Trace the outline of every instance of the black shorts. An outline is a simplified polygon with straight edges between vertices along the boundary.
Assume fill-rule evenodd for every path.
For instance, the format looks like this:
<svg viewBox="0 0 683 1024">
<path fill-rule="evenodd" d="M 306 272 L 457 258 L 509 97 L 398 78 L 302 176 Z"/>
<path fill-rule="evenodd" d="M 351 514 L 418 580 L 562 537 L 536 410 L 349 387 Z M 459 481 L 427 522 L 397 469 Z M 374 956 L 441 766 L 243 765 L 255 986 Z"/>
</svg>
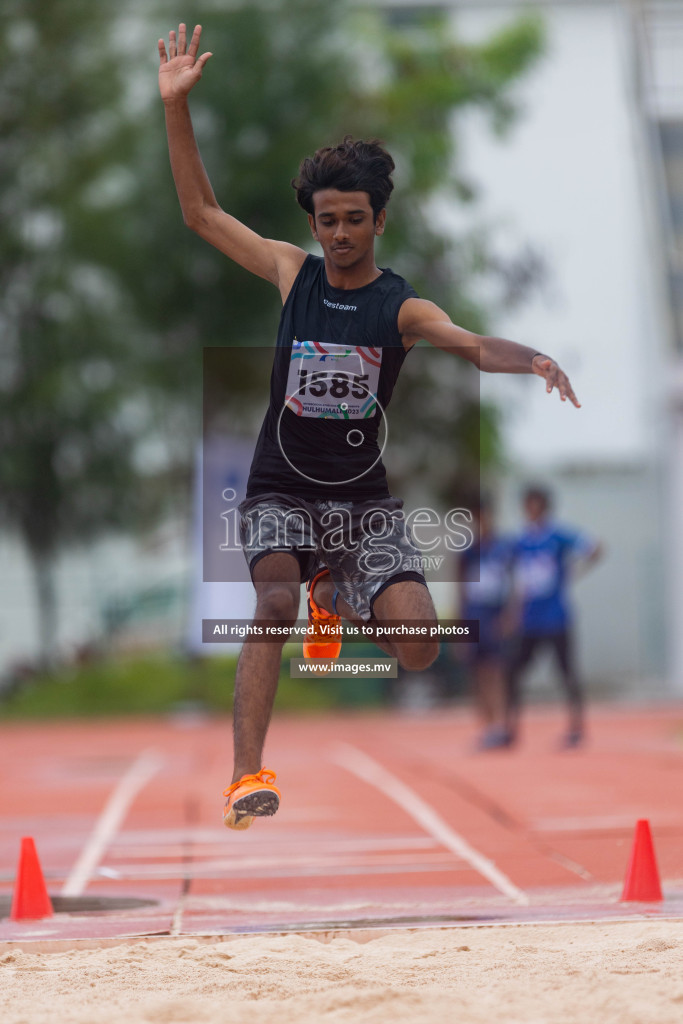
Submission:
<svg viewBox="0 0 683 1024">
<path fill-rule="evenodd" d="M 426 585 L 422 567 L 422 555 L 414 544 L 402 511 L 402 501 L 392 498 L 357 503 L 346 501 L 324 500 L 311 501 L 275 493 L 248 499 L 239 506 L 241 542 L 251 573 L 259 560 L 269 554 L 280 551 L 293 554 L 299 560 L 302 582 L 308 580 L 322 567 L 327 567 L 340 594 L 359 617 L 367 622 L 372 616 L 373 602 L 388 585 L 405 580 L 413 580 Z"/>
</svg>

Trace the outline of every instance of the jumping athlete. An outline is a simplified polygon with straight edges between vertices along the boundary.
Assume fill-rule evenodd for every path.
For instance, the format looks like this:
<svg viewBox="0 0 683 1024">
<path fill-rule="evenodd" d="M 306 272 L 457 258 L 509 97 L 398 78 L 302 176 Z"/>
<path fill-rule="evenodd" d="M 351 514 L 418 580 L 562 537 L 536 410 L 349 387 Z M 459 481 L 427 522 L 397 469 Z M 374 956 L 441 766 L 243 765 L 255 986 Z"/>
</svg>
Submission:
<svg viewBox="0 0 683 1024">
<path fill-rule="evenodd" d="M 345 139 L 339 146 L 323 148 L 303 161 L 293 185 L 323 257 L 309 255 L 296 245 L 261 237 L 221 209 L 216 200 L 195 141 L 187 97 L 200 78 L 211 53 L 199 54 L 201 26 L 196 26 L 188 46 L 185 24 L 169 34 L 169 46 L 159 39 L 159 84 L 164 106 L 172 172 L 186 225 L 237 263 L 279 288 L 283 304 L 272 371 L 270 401 L 258 440 L 241 514 L 241 537 L 256 593 L 254 624 L 276 621 L 287 627 L 296 622 L 302 582 L 308 582 L 309 621 L 316 633 L 304 649 L 304 655 L 336 657 L 341 649 L 335 632 L 342 618 L 354 623 L 437 622 L 434 607 L 401 511 L 402 503 L 389 495 L 378 439 L 382 418 L 406 354 L 421 338 L 441 349 L 463 356 L 485 372 L 534 373 L 546 380 L 546 390 L 579 405 L 566 375 L 550 357 L 509 340 L 475 335 L 453 324 L 445 312 L 417 295 L 404 278 L 375 264 L 374 241 L 384 233 L 394 160 L 379 143 Z M 262 754 L 278 681 L 282 645 L 250 638 L 243 644 L 235 680 L 233 781 L 225 792 L 224 822 L 229 828 L 247 829 L 255 817 L 274 814 L 281 800 L 274 773 L 262 766 Z M 416 641 L 384 640 L 378 645 L 407 669 L 424 669 L 437 657 L 438 643 L 421 637 Z"/>
</svg>

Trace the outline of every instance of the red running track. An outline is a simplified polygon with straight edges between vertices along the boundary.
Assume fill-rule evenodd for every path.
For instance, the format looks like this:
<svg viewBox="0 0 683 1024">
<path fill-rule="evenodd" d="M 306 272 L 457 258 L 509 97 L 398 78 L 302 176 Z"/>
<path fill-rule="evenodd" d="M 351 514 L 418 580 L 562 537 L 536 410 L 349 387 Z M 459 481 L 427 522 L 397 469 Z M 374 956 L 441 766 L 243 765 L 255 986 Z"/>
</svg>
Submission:
<svg viewBox="0 0 683 1024">
<path fill-rule="evenodd" d="M 472 717 L 457 709 L 413 716 L 387 712 L 275 717 L 265 763 L 277 771 L 284 797 L 278 814 L 239 834 L 222 827 L 222 790 L 229 782 L 230 726 L 226 719 L 164 719 L 0 725 L 0 940 L 52 940 L 162 934 L 223 935 L 248 932 L 552 920 L 578 920 L 636 916 L 683 916 L 683 706 L 593 708 L 589 741 L 583 750 L 560 752 L 556 746 L 561 724 L 559 711 L 529 711 L 522 745 L 514 751 L 475 753 Z M 50 891 L 60 912 L 46 921 L 11 923 L 8 917 L 20 837 L 34 836 Z M 618 902 L 637 818 L 651 821 L 665 897 L 661 906 Z M 114 909 L 84 911 L 83 897 L 109 898 Z M 117 901 L 136 899 L 146 904 L 128 907 Z"/>
</svg>

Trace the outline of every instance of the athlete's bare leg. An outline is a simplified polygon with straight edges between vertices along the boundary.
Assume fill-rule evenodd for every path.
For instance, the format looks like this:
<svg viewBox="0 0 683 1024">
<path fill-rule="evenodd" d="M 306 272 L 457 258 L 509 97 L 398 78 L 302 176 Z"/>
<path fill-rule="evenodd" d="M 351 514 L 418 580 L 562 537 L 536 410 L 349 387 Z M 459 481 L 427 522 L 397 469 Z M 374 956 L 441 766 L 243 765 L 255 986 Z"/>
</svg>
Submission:
<svg viewBox="0 0 683 1024">
<path fill-rule="evenodd" d="M 392 621 L 397 622 L 420 620 L 421 624 L 429 626 L 437 622 L 436 614 L 430 593 L 424 585 L 412 580 L 405 580 L 389 585 L 373 603 L 373 618 L 368 622 L 364 622 L 340 595 L 337 601 L 337 612 L 347 621 L 368 626 L 379 625 Z M 427 639 L 417 642 L 401 642 L 389 640 L 383 637 L 379 639 L 372 637 L 377 646 L 391 657 L 396 657 L 402 668 L 418 670 L 428 667 L 438 656 L 439 642 Z M 314 600 L 328 612 L 333 612 L 332 602 L 335 586 L 331 577 L 324 577 L 315 585 Z"/>
<path fill-rule="evenodd" d="M 418 622 L 428 628 L 437 624 L 437 616 L 429 590 L 425 585 L 412 580 L 396 582 L 387 587 L 373 603 L 373 621 L 380 625 L 386 622 L 402 622 L 407 621 Z M 436 660 L 439 652 L 439 644 L 437 640 L 426 637 L 418 642 L 412 641 L 393 641 L 396 656 L 401 667 L 410 670 L 420 670 L 426 668 Z"/>
<path fill-rule="evenodd" d="M 313 596 L 317 605 L 329 613 L 333 613 L 333 597 L 336 587 L 330 576 L 324 576 L 316 583 Z M 343 597 L 339 595 L 336 604 L 336 611 L 346 621 L 354 624 L 372 625 L 372 619 L 369 623 L 359 617 L 355 611 L 350 607 Z M 387 654 L 392 657 L 396 657 L 396 652 L 394 644 L 387 640 L 383 639 L 379 641 L 373 637 L 374 642 Z"/>
<path fill-rule="evenodd" d="M 243 644 L 236 671 L 233 721 L 234 743 L 234 782 L 246 774 L 256 774 L 261 770 L 263 749 L 279 679 L 283 643 L 264 643 L 248 637 Z M 254 568 L 253 577 L 257 600 L 253 623 L 257 625 L 264 620 L 277 620 L 284 625 L 291 625 L 296 621 L 300 598 L 300 568 L 298 560 L 292 555 L 282 552 L 276 552 L 262 557 Z"/>
<path fill-rule="evenodd" d="M 501 664 L 497 659 L 492 658 L 477 662 L 475 669 L 475 697 L 480 715 L 486 727 L 498 727 L 503 728 L 505 723 L 505 679 Z"/>
</svg>

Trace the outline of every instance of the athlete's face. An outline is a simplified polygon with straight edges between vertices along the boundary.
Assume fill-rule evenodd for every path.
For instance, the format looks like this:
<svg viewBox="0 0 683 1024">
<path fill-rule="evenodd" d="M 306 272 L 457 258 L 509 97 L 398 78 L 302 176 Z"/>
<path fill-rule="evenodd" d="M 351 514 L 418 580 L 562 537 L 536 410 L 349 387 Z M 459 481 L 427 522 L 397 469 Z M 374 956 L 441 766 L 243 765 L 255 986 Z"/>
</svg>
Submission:
<svg viewBox="0 0 683 1024">
<path fill-rule="evenodd" d="M 347 269 L 370 257 L 374 262 L 374 238 L 384 232 L 386 211 L 382 210 L 375 221 L 368 193 L 360 191 L 354 192 L 345 192 L 334 189 L 316 191 L 313 196 L 314 216 L 308 215 L 313 237 L 321 244 L 325 257 L 340 269 Z"/>
<path fill-rule="evenodd" d="M 532 522 L 540 522 L 545 518 L 548 511 L 548 504 L 540 495 L 529 495 L 524 500 L 524 511 L 527 519 Z"/>
</svg>

